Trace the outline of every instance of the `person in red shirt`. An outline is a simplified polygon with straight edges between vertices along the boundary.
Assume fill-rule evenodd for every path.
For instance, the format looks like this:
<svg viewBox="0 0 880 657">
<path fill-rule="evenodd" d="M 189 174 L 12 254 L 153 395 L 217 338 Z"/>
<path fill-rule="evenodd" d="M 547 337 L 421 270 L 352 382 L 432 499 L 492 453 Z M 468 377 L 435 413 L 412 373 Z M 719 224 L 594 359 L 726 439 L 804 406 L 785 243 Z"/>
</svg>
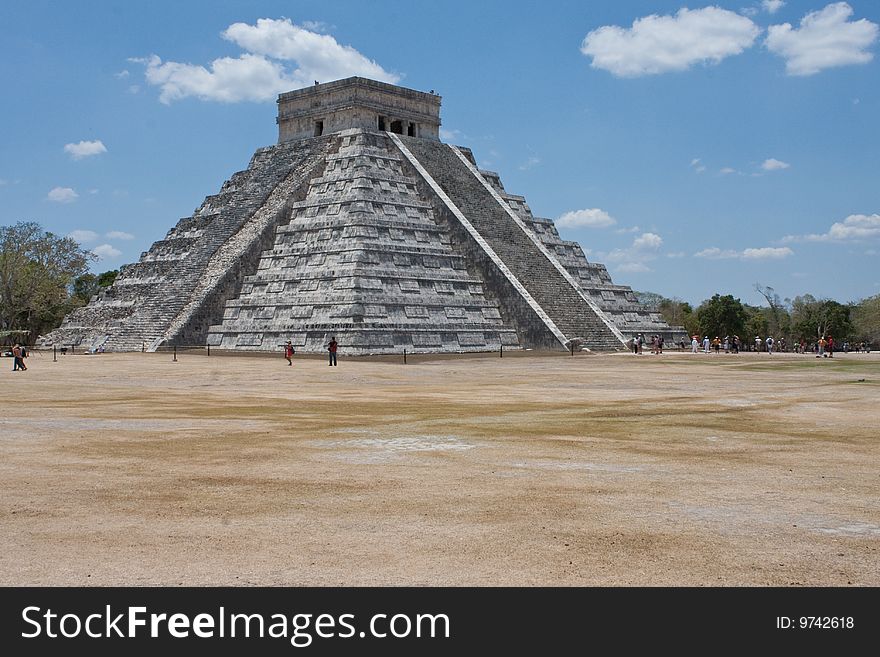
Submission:
<svg viewBox="0 0 880 657">
<path fill-rule="evenodd" d="M 826 341 L 826 350 L 829 358 L 833 357 L 834 348 L 834 344 L 832 336 L 828 334 Z"/>
<path fill-rule="evenodd" d="M 288 364 L 292 366 L 292 356 L 295 352 L 295 351 L 290 340 L 288 340 L 285 346 L 285 352 L 284 356 L 288 363 Z"/>
<path fill-rule="evenodd" d="M 327 346 L 329 354 L 329 366 L 337 366 L 337 352 L 338 344 L 334 337 L 331 337 L 331 339 Z"/>
</svg>

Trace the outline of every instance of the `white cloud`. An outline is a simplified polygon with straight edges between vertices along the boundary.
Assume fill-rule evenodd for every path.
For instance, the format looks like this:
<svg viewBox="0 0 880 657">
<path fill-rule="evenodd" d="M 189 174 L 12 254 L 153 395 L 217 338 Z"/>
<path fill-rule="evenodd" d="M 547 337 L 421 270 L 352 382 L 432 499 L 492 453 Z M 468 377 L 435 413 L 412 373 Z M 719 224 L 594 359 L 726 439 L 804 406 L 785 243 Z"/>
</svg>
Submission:
<svg viewBox="0 0 880 657">
<path fill-rule="evenodd" d="M 689 166 L 694 169 L 697 173 L 701 173 L 706 170 L 706 166 L 702 162 L 701 158 L 693 158 Z"/>
<path fill-rule="evenodd" d="M 106 239 L 117 240 L 129 240 L 134 239 L 134 235 L 126 232 L 120 231 L 110 231 L 105 234 Z"/>
<path fill-rule="evenodd" d="M 633 239 L 632 245 L 627 248 L 618 248 L 604 254 L 599 254 L 600 259 L 609 263 L 621 263 L 616 267 L 619 272 L 638 273 L 653 271 L 645 264 L 656 259 L 658 250 L 663 244 L 662 238 L 654 233 L 647 232 Z"/>
<path fill-rule="evenodd" d="M 732 174 L 737 172 L 736 169 L 729 167 L 725 167 L 720 170 L 720 174 L 725 175 L 727 175 Z"/>
<path fill-rule="evenodd" d="M 627 228 L 620 228 L 613 231 L 618 234 L 626 234 L 640 232 L 641 230 L 639 226 L 634 226 Z"/>
<path fill-rule="evenodd" d="M 317 80 L 325 82 L 356 75 L 392 83 L 399 82 L 399 76 L 388 72 L 350 46 L 342 46 L 332 36 L 315 32 L 295 24 L 288 19 L 273 19 L 261 18 L 253 25 L 242 23 L 231 24 L 222 34 L 223 38 L 241 47 L 245 52 L 236 58 L 226 57 L 215 59 L 208 67 L 178 62 L 163 62 L 156 54 L 139 62 L 146 64 L 146 79 L 151 84 L 161 88 L 160 101 L 167 104 L 175 100 L 193 96 L 203 100 L 229 102 L 274 100 L 278 93 L 311 85 Z"/>
<path fill-rule="evenodd" d="M 88 230 L 74 230 L 69 233 L 68 236 L 69 237 L 80 243 L 95 241 L 98 237 L 98 234 L 96 232 Z"/>
<path fill-rule="evenodd" d="M 795 29 L 788 23 L 770 26 L 765 44 L 769 51 L 786 59 L 786 71 L 789 75 L 802 76 L 812 75 L 829 68 L 855 64 L 863 64 L 872 60 L 873 54 L 866 49 L 878 39 L 878 25 L 865 19 L 848 23 L 848 18 L 854 13 L 852 8 L 847 2 L 837 2 L 828 5 L 822 10 L 808 13 L 801 21 L 799 29 Z"/>
<path fill-rule="evenodd" d="M 662 237 L 654 233 L 647 232 L 636 238 L 633 243 L 633 248 L 637 250 L 655 250 L 661 247 L 663 243 Z"/>
<path fill-rule="evenodd" d="M 805 241 L 820 242 L 870 239 L 880 237 L 880 214 L 865 215 L 861 214 L 847 216 L 843 222 L 834 222 L 826 233 L 821 234 L 795 235 L 788 235 L 783 238 L 782 242 L 798 242 Z"/>
<path fill-rule="evenodd" d="M 770 171 L 779 170 L 790 168 L 791 164 L 773 158 L 769 158 L 761 164 L 761 168 L 766 171 Z"/>
<path fill-rule="evenodd" d="M 760 248 L 746 248 L 742 253 L 741 257 L 744 259 L 781 259 L 795 254 L 789 247 L 762 247 Z"/>
<path fill-rule="evenodd" d="M 70 203 L 74 201 L 78 198 L 78 194 L 72 188 L 66 187 L 55 187 L 49 191 L 48 196 L 47 196 L 50 201 L 62 203 Z"/>
<path fill-rule="evenodd" d="M 721 249 L 717 247 L 710 247 L 694 254 L 694 257 L 708 259 L 741 259 L 746 260 L 769 259 L 781 259 L 795 254 L 789 247 L 773 247 L 747 248 L 742 251 L 738 251 L 730 249 Z"/>
<path fill-rule="evenodd" d="M 762 7 L 767 13 L 774 14 L 787 3 L 783 0 L 762 0 Z"/>
<path fill-rule="evenodd" d="M 628 262 L 617 267 L 617 270 L 621 272 L 636 273 L 641 273 L 648 272 L 652 271 L 648 266 L 643 263 L 639 262 Z"/>
<path fill-rule="evenodd" d="M 735 258 L 739 256 L 738 252 L 733 250 L 723 250 L 717 247 L 711 247 L 702 250 L 694 254 L 694 257 L 710 259 L 722 259 Z"/>
<path fill-rule="evenodd" d="M 100 139 L 92 141 L 82 141 L 75 143 L 69 143 L 64 146 L 64 152 L 68 153 L 75 160 L 79 160 L 88 157 L 106 153 L 107 149 Z"/>
<path fill-rule="evenodd" d="M 671 252 L 666 254 L 667 257 L 670 258 L 676 259 L 686 257 L 686 252 L 680 251 L 678 252 Z"/>
<path fill-rule="evenodd" d="M 122 254 L 122 252 L 109 244 L 102 244 L 91 250 L 101 260 L 110 259 L 118 257 Z"/>
<path fill-rule="evenodd" d="M 113 75 L 118 79 L 126 79 L 128 78 L 130 74 L 128 70 L 123 70 Z"/>
<path fill-rule="evenodd" d="M 557 219 L 555 223 L 558 227 L 568 227 L 572 228 L 587 227 L 607 227 L 617 224 L 616 220 L 603 210 L 596 208 L 592 208 L 566 212 Z"/>
<path fill-rule="evenodd" d="M 581 52 L 592 58 L 591 67 L 606 70 L 618 77 L 631 77 L 685 70 L 698 63 L 717 63 L 729 56 L 738 54 L 753 44 L 761 30 L 748 18 L 718 7 L 707 7 L 698 10 L 681 9 L 673 16 L 652 15 L 635 20 L 630 29 L 613 26 L 604 26 L 590 32 L 581 44 Z"/>
</svg>

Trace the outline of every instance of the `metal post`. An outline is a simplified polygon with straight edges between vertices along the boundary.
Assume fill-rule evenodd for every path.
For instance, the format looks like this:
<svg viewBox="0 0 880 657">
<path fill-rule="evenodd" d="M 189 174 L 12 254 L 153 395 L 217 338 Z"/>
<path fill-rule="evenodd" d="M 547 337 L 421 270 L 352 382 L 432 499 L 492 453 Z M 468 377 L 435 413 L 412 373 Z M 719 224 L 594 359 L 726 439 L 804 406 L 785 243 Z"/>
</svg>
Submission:
<svg viewBox="0 0 880 657">
<path fill-rule="evenodd" d="M 173 356 L 173 361 L 176 362 L 177 362 L 177 347 L 175 343 L 174 347 Z"/>
<path fill-rule="evenodd" d="M 53 362 L 57 362 L 57 358 L 56 347 L 57 346 L 53 345 Z"/>
<path fill-rule="evenodd" d="M 210 346 L 208 343 L 207 348 L 207 356 L 210 356 Z"/>
<path fill-rule="evenodd" d="M 500 358 L 503 358 L 503 344 L 501 344 L 500 347 Z"/>
<path fill-rule="evenodd" d="M 574 356 L 574 346 L 573 342 L 570 346 L 571 354 L 571 356 Z"/>
<path fill-rule="evenodd" d="M 403 359 L 405 365 L 407 362 L 407 361 L 406 357 L 407 353 L 405 348 L 403 351 Z"/>
</svg>

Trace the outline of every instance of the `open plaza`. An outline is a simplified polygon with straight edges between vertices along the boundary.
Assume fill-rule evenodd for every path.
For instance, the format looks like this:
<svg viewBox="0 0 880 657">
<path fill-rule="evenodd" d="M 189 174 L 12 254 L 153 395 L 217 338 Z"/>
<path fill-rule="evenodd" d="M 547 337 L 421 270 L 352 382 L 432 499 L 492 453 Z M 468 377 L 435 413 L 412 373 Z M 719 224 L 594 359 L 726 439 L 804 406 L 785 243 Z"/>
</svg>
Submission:
<svg viewBox="0 0 880 657">
<path fill-rule="evenodd" d="M 0 358 L 6 409 L 0 421 L 0 583 L 7 585 L 515 585 L 877 586 L 880 582 L 880 406 L 880 354 L 836 354 L 833 360 L 793 354 L 578 354 L 523 352 L 438 356 L 347 358 L 341 347 L 338 367 L 329 368 L 323 358 L 294 355 L 292 367 L 281 356 L 203 352 L 100 354 L 33 352 L 26 372 L 11 372 L 12 358 Z"/>
</svg>

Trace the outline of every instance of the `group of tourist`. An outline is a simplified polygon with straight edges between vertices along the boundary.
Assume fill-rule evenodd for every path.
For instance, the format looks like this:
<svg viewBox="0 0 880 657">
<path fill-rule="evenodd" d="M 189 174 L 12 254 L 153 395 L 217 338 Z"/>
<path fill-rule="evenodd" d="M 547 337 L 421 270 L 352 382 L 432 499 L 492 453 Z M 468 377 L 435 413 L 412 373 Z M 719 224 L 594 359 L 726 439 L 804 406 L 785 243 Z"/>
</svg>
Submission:
<svg viewBox="0 0 880 657">
<path fill-rule="evenodd" d="M 641 354 L 643 351 L 643 346 L 647 344 L 648 342 L 643 333 L 638 334 L 633 336 L 630 341 L 630 347 L 634 354 Z M 652 335 L 650 338 L 650 346 L 652 354 L 662 354 L 664 345 L 664 337 L 661 335 Z"/>
</svg>

